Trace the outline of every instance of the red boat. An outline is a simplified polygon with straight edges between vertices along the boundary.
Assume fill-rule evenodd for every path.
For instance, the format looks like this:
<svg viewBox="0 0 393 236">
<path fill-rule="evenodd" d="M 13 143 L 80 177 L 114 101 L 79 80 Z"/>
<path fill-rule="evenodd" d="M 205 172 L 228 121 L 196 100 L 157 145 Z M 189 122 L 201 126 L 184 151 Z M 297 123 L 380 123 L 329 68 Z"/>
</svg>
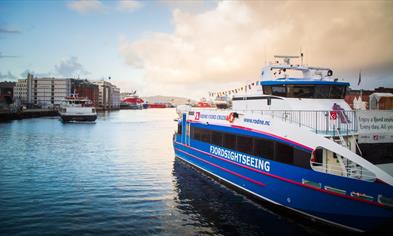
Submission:
<svg viewBox="0 0 393 236">
<path fill-rule="evenodd" d="M 208 108 L 212 107 L 210 103 L 205 99 L 207 98 L 202 98 L 196 105 L 196 107 L 203 108 Z"/>
<path fill-rule="evenodd" d="M 164 103 L 151 103 L 153 104 L 148 104 L 148 107 L 151 108 L 167 108 L 167 105 Z"/>
<path fill-rule="evenodd" d="M 204 108 L 210 108 L 211 106 L 209 103 L 205 102 L 198 102 L 197 105 L 197 107 Z"/>
<path fill-rule="evenodd" d="M 135 94 L 136 92 L 132 93 L 130 93 L 125 97 L 121 100 L 121 107 L 125 109 L 142 109 L 143 107 L 144 100 L 139 97 L 139 96 Z"/>
</svg>

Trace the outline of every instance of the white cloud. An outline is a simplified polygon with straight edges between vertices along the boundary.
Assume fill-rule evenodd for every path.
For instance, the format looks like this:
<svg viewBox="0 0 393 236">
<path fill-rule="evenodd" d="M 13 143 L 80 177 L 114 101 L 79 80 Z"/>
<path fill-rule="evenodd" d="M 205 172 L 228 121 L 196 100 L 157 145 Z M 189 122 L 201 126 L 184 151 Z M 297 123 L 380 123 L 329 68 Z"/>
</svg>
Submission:
<svg viewBox="0 0 393 236">
<path fill-rule="evenodd" d="M 15 80 L 19 78 L 9 71 L 8 72 L 8 73 L 2 74 L 0 71 L 0 80 L 6 80 L 4 81 L 9 80 Z"/>
<path fill-rule="evenodd" d="M 118 10 L 125 11 L 133 11 L 142 7 L 142 3 L 138 1 L 134 0 L 119 0 L 117 7 Z"/>
<path fill-rule="evenodd" d="M 327 1 L 308 2 L 288 1 L 284 2 L 264 1 L 220 1 L 215 9 L 199 13 L 191 13 L 178 9 L 173 10 L 173 20 L 175 28 L 174 33 L 152 33 L 140 40 L 131 42 L 123 41 L 119 47 L 127 62 L 131 66 L 137 68 L 143 67 L 145 71 L 145 78 L 151 90 L 162 94 L 164 87 L 166 93 L 185 92 L 177 90 L 180 84 L 187 87 L 187 91 L 195 92 L 197 86 L 206 92 L 212 88 L 220 86 L 224 89 L 228 89 L 228 82 L 256 80 L 265 62 L 265 54 L 269 61 L 274 54 L 298 54 L 301 47 L 305 55 L 305 62 L 313 65 L 330 66 L 339 71 L 357 70 L 367 66 L 388 63 L 393 64 L 393 35 L 391 30 L 393 26 L 393 2 L 339 2 L 331 3 Z"/>
<path fill-rule="evenodd" d="M 105 8 L 103 4 L 98 0 L 79 0 L 77 1 L 73 1 L 68 3 L 67 6 L 71 9 L 83 14 L 91 12 L 103 11 Z"/>
<path fill-rule="evenodd" d="M 55 70 L 58 75 L 66 77 L 77 77 L 84 76 L 88 74 L 89 74 L 79 62 L 77 57 L 70 57 L 70 58 L 62 60 L 58 65 L 55 65 Z"/>
</svg>

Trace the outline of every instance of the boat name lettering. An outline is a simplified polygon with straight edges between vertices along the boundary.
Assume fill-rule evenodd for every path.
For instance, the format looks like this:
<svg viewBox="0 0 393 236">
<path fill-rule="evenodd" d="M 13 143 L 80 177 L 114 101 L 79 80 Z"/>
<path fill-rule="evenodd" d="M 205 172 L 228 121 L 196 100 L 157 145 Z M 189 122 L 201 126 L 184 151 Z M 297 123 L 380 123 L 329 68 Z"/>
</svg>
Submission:
<svg viewBox="0 0 393 236">
<path fill-rule="evenodd" d="M 202 114 L 201 113 L 200 118 L 205 119 L 209 119 L 222 120 L 226 120 L 226 116 L 224 115 L 220 115 L 206 114 Z"/>
<path fill-rule="evenodd" d="M 244 122 L 249 123 L 264 125 L 269 126 L 271 125 L 270 121 L 266 120 L 256 119 L 244 118 Z"/>
<path fill-rule="evenodd" d="M 210 145 L 210 153 L 238 163 L 258 169 L 268 172 L 270 171 L 270 162 L 239 153 L 232 151 L 226 150 L 222 148 Z"/>
</svg>

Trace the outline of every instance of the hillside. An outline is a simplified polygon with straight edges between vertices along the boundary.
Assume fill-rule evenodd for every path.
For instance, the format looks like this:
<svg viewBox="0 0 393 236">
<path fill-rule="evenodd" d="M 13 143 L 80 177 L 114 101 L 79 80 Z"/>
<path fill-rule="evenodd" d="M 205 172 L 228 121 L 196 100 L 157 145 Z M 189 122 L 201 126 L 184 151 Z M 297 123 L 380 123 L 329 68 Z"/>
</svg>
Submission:
<svg viewBox="0 0 393 236">
<path fill-rule="evenodd" d="M 190 103 L 196 103 L 196 101 L 188 98 L 180 97 L 169 96 L 165 96 L 157 95 L 159 96 L 155 96 L 143 97 L 142 99 L 149 103 L 171 103 L 175 105 L 180 105 Z"/>
</svg>

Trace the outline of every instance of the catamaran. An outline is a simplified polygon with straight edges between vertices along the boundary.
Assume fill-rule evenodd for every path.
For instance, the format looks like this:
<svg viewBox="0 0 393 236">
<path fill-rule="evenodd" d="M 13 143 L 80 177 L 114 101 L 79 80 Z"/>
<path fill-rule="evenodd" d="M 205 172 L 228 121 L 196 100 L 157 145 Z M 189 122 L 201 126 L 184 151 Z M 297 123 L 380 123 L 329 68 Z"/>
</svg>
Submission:
<svg viewBox="0 0 393 236">
<path fill-rule="evenodd" d="M 174 135 L 173 142 L 176 157 L 232 186 L 264 200 L 324 222 L 356 231 L 366 231 L 374 229 L 392 221 L 393 217 L 393 139 L 392 131 L 376 134 L 364 131 L 368 126 L 364 122 L 374 122 L 372 117 L 380 116 L 383 122 L 393 121 L 393 111 L 385 111 L 381 114 L 376 111 L 353 111 L 344 99 L 349 83 L 334 78 L 332 69 L 290 63 L 294 56 L 275 56 L 279 61 L 272 62 L 262 69 L 259 92 L 233 96 L 231 110 L 193 108 L 186 106 L 178 107 L 178 129 Z M 368 123 L 369 127 L 377 125 Z"/>
</svg>

